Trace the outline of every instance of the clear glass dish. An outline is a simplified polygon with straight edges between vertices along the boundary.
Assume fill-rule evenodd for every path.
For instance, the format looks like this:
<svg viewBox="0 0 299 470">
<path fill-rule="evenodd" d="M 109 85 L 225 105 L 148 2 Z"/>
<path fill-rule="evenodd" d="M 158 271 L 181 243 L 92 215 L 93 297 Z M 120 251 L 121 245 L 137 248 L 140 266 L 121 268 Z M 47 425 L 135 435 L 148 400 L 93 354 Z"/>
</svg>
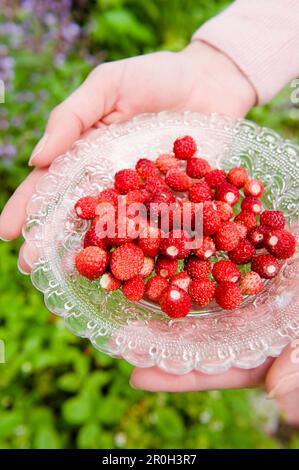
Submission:
<svg viewBox="0 0 299 470">
<path fill-rule="evenodd" d="M 119 292 L 108 293 L 99 287 L 98 281 L 91 282 L 79 276 L 74 268 L 74 252 L 80 249 L 88 222 L 77 219 L 73 210 L 74 202 L 83 195 L 95 195 L 101 190 L 112 185 L 115 172 L 122 168 L 132 167 L 141 156 L 154 159 L 158 154 L 170 151 L 173 140 L 179 135 L 190 134 L 197 140 L 200 155 L 205 156 L 214 166 L 228 168 L 234 165 L 244 165 L 251 175 L 261 179 L 267 185 L 263 201 L 265 207 L 282 209 L 286 215 L 290 229 L 298 238 L 299 232 L 298 214 L 299 200 L 299 148 L 270 130 L 243 119 L 237 120 L 221 115 L 206 115 L 188 112 L 182 113 L 163 112 L 158 114 L 147 114 L 138 116 L 129 122 L 95 130 L 86 138 L 78 141 L 69 152 L 57 158 L 39 183 L 27 209 L 28 216 L 22 233 L 27 242 L 25 256 L 32 268 L 31 279 L 35 287 L 44 293 L 45 303 L 50 311 L 63 317 L 66 325 L 76 335 L 89 338 L 94 347 L 112 356 L 124 358 L 136 366 L 145 367 L 156 365 L 169 372 L 183 374 L 194 369 L 208 373 L 219 373 L 232 367 L 253 368 L 263 363 L 268 356 L 277 356 L 286 345 L 299 334 L 299 261 L 298 250 L 293 258 L 286 261 L 278 277 L 267 283 L 266 289 L 258 296 L 245 299 L 240 309 L 230 312 L 213 307 L 179 320 L 168 319 L 156 306 L 148 302 L 132 303 Z"/>
</svg>

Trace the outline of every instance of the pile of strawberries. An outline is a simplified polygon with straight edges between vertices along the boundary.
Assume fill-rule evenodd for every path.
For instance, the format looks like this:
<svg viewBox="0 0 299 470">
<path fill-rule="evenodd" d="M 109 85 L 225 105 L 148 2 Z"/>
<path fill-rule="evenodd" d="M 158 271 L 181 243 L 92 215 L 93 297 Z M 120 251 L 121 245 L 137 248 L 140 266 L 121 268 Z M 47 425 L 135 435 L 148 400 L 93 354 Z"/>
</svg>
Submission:
<svg viewBox="0 0 299 470">
<path fill-rule="evenodd" d="M 116 172 L 114 187 L 101 191 L 97 198 L 88 196 L 79 199 L 75 205 L 77 217 L 92 221 L 85 235 L 83 249 L 76 255 L 75 264 L 79 273 L 91 280 L 98 279 L 101 287 L 109 291 L 120 289 L 129 300 L 138 301 L 144 298 L 158 303 L 163 311 L 173 319 L 187 316 L 193 304 L 201 309 L 214 300 L 224 309 L 235 309 L 241 304 L 243 295 L 254 295 L 262 291 L 265 279 L 270 279 L 277 275 L 281 266 L 280 261 L 292 256 L 295 251 L 295 237 L 285 229 L 285 218 L 281 211 L 263 210 L 260 198 L 264 190 L 262 182 L 256 179 L 250 179 L 244 167 L 234 167 L 227 173 L 222 169 L 212 169 L 208 161 L 196 156 L 197 147 L 193 137 L 187 136 L 175 140 L 172 153 L 161 155 L 154 161 L 141 157 L 134 169 L 126 169 Z M 187 206 L 193 218 L 200 204 L 202 212 L 203 230 L 199 245 L 194 250 L 187 247 L 192 237 L 182 227 L 177 228 L 174 222 L 178 213 L 182 216 Z M 111 205 L 117 210 L 120 198 L 125 198 L 126 216 L 120 223 L 125 230 L 125 236 L 119 225 L 113 236 L 102 236 L 96 226 L 105 214 L 105 205 Z M 134 235 L 132 226 L 135 212 L 131 215 L 129 210 L 133 203 L 143 205 L 149 211 L 150 205 L 155 202 L 156 212 L 156 225 L 149 221 L 148 212 L 140 224 L 138 237 Z M 162 231 L 163 219 L 167 216 L 170 225 L 167 233 Z M 237 211 L 234 207 L 237 203 L 241 209 Z"/>
</svg>

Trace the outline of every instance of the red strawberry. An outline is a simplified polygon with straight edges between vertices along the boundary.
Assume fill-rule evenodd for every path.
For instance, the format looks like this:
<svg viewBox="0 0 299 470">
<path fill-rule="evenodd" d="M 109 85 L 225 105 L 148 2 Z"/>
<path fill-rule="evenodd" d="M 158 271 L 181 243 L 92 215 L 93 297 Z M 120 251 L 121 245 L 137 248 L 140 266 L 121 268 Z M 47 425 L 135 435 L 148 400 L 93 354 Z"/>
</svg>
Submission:
<svg viewBox="0 0 299 470">
<path fill-rule="evenodd" d="M 170 170 L 175 169 L 179 169 L 180 167 L 180 163 L 173 155 L 169 154 L 162 154 L 157 158 L 155 163 L 157 167 L 161 173 L 165 174 Z"/>
<path fill-rule="evenodd" d="M 112 273 L 117 279 L 124 280 L 128 280 L 139 274 L 143 266 L 144 259 L 144 255 L 142 249 L 132 243 L 126 243 L 115 249 L 111 256 L 110 267 Z"/>
<path fill-rule="evenodd" d="M 145 294 L 148 298 L 149 299 L 155 302 L 159 301 L 160 298 L 162 293 L 169 283 L 166 278 L 159 275 L 157 275 L 149 279 L 146 285 L 146 290 Z"/>
<path fill-rule="evenodd" d="M 205 181 L 199 181 L 199 182 L 192 184 L 189 190 L 189 200 L 192 202 L 198 202 L 196 203 L 207 201 L 211 201 L 213 197 L 213 193 L 208 185 Z"/>
<path fill-rule="evenodd" d="M 232 184 L 238 188 L 239 188 L 243 187 L 248 178 L 248 174 L 245 168 L 241 167 L 237 167 L 230 169 L 228 173 L 228 181 Z"/>
<path fill-rule="evenodd" d="M 222 282 L 216 287 L 215 294 L 216 303 L 224 309 L 232 310 L 238 308 L 242 301 L 242 292 L 240 288 L 236 283 L 227 281 L 226 282 Z"/>
<path fill-rule="evenodd" d="M 249 262 L 253 257 L 255 255 L 255 251 L 254 246 L 246 239 L 242 239 L 244 240 L 241 240 L 237 247 L 230 251 L 229 251 L 228 255 L 231 261 L 236 264 L 245 264 Z"/>
<path fill-rule="evenodd" d="M 276 276 L 280 270 L 280 266 L 276 259 L 272 256 L 268 254 L 263 254 L 254 257 L 251 264 L 251 270 L 257 272 L 260 276 L 261 277 L 266 279 L 270 279 Z"/>
<path fill-rule="evenodd" d="M 75 262 L 76 267 L 78 271 L 81 275 L 86 277 L 91 280 L 97 279 L 100 275 L 104 273 L 107 267 L 109 259 L 109 256 L 107 252 L 101 248 L 93 246 L 90 246 L 85 248 L 80 252 L 76 255 Z"/>
<path fill-rule="evenodd" d="M 107 247 L 107 240 L 108 239 L 97 236 L 97 235 L 94 229 L 89 229 L 85 234 L 83 247 L 85 248 L 89 246 L 97 246 L 105 250 Z"/>
<path fill-rule="evenodd" d="M 148 224 L 141 230 L 138 243 L 139 247 L 143 250 L 144 255 L 151 257 L 156 257 L 159 252 L 160 245 L 161 241 L 161 233 L 160 229 L 152 225 Z"/>
<path fill-rule="evenodd" d="M 214 265 L 212 271 L 213 276 L 216 282 L 230 281 L 231 282 L 238 282 L 240 278 L 241 274 L 239 270 L 233 262 L 226 260 L 218 260 Z"/>
<path fill-rule="evenodd" d="M 296 247 L 296 241 L 294 236 L 289 232 L 283 229 L 279 229 L 277 230 L 271 230 L 266 237 L 265 245 L 269 252 L 274 256 L 279 259 L 285 259 L 289 258 L 294 255 Z"/>
<path fill-rule="evenodd" d="M 243 294 L 248 295 L 252 295 L 257 294 L 262 291 L 264 287 L 264 283 L 259 274 L 253 271 L 251 271 L 247 273 L 241 278 L 240 287 L 241 289 Z"/>
<path fill-rule="evenodd" d="M 99 204 L 100 203 L 109 203 L 115 206 L 119 205 L 118 204 L 120 194 L 118 190 L 112 188 L 108 188 L 100 192 L 97 198 Z"/>
<path fill-rule="evenodd" d="M 109 232 L 108 237 L 108 241 L 109 245 L 114 246 L 118 246 L 130 242 L 137 237 L 138 229 L 134 221 L 126 217 L 122 222 L 119 223 L 116 217 L 114 229 L 113 233 Z"/>
<path fill-rule="evenodd" d="M 138 301 L 142 299 L 144 295 L 145 291 L 145 285 L 143 279 L 140 275 L 138 275 L 130 279 L 125 282 L 124 283 L 122 287 L 122 291 L 126 298 L 127 298 L 132 301 Z"/>
<path fill-rule="evenodd" d="M 251 197 L 245 197 L 242 202 L 241 206 L 242 210 L 245 210 L 251 212 L 256 215 L 259 215 L 262 211 L 262 203 L 259 199 Z"/>
<path fill-rule="evenodd" d="M 98 204 L 97 199 L 90 196 L 86 196 L 79 199 L 76 203 L 74 207 L 76 213 L 78 217 L 89 220 L 94 218 L 96 214 L 96 208 Z"/>
<path fill-rule="evenodd" d="M 129 205 L 133 203 L 142 203 L 142 204 L 147 202 L 151 199 L 152 195 L 151 193 L 144 189 L 139 189 L 137 190 L 129 191 L 126 196 L 126 204 Z"/>
<path fill-rule="evenodd" d="M 157 275 L 167 278 L 173 277 L 176 272 L 178 267 L 178 263 L 176 259 L 172 259 L 164 256 L 159 256 L 156 262 L 155 270 Z"/>
<path fill-rule="evenodd" d="M 166 184 L 163 178 L 159 176 L 151 176 L 145 181 L 144 185 L 144 189 L 152 193 L 156 193 L 167 190 L 168 189 Z"/>
<path fill-rule="evenodd" d="M 181 318 L 186 316 L 189 312 L 191 308 L 192 304 L 191 299 L 187 292 L 174 285 L 169 285 L 162 293 L 159 301 L 161 309 L 169 316 L 172 318 Z"/>
<path fill-rule="evenodd" d="M 256 198 L 261 196 L 264 190 L 264 186 L 262 182 L 256 179 L 249 179 L 245 182 L 244 187 L 244 192 L 245 196 L 249 196 L 256 197 Z"/>
<path fill-rule="evenodd" d="M 283 229 L 285 226 L 286 221 L 284 216 L 282 212 L 280 211 L 270 210 L 266 210 L 261 213 L 260 218 L 260 223 L 269 227 L 276 229 Z"/>
<path fill-rule="evenodd" d="M 180 192 L 187 191 L 191 185 L 191 181 L 188 175 L 182 171 L 176 169 L 172 169 L 167 172 L 165 180 L 168 185 L 172 190 Z"/>
<path fill-rule="evenodd" d="M 107 272 L 104 274 L 103 274 L 99 282 L 100 286 L 106 290 L 110 291 L 114 291 L 120 288 L 121 284 L 121 281 L 115 278 L 111 273 Z"/>
<path fill-rule="evenodd" d="M 266 239 L 267 234 L 269 233 L 270 227 L 269 227 L 265 225 L 260 225 L 251 229 L 248 234 L 248 240 L 253 244 L 255 248 L 260 248 L 264 246 L 264 243 Z"/>
<path fill-rule="evenodd" d="M 197 148 L 195 140 L 190 136 L 185 136 L 175 140 L 173 147 L 173 151 L 175 155 L 176 158 L 183 160 L 187 160 L 191 158 L 196 152 Z"/>
<path fill-rule="evenodd" d="M 144 179 L 157 175 L 157 171 L 156 166 L 154 162 L 150 160 L 145 158 L 142 158 L 137 161 L 135 168 L 139 175 Z"/>
<path fill-rule="evenodd" d="M 211 268 L 210 262 L 207 260 L 201 260 L 195 256 L 190 256 L 190 257 L 184 259 L 184 266 L 187 273 L 193 280 L 196 280 L 201 279 L 206 277 L 210 274 Z"/>
<path fill-rule="evenodd" d="M 205 180 L 209 187 L 213 189 L 220 185 L 224 183 L 226 183 L 226 174 L 224 170 L 219 169 L 216 169 L 212 170 L 205 175 Z"/>
<path fill-rule="evenodd" d="M 143 265 L 140 272 L 140 276 L 143 278 L 145 278 L 149 276 L 152 272 L 154 269 L 154 259 L 150 257 L 145 256 L 144 259 Z"/>
<path fill-rule="evenodd" d="M 245 239 L 247 236 L 248 230 L 246 226 L 241 224 L 238 224 L 237 222 L 236 227 L 239 233 L 240 239 Z"/>
<path fill-rule="evenodd" d="M 231 205 L 233 205 L 237 203 L 239 199 L 239 191 L 236 187 L 229 183 L 224 183 L 222 184 L 217 186 L 215 194 L 215 199 L 220 201 L 225 202 Z"/>
<path fill-rule="evenodd" d="M 203 177 L 210 171 L 211 171 L 211 167 L 208 161 L 202 158 L 190 158 L 187 162 L 186 169 L 186 173 L 192 178 L 194 178 L 199 179 Z"/>
<path fill-rule="evenodd" d="M 214 239 L 217 249 L 224 251 L 228 251 L 232 250 L 237 247 L 240 241 L 240 236 L 237 228 L 235 223 L 229 221 L 223 223 L 216 234 Z"/>
<path fill-rule="evenodd" d="M 253 213 L 246 210 L 242 210 L 234 219 L 234 223 L 235 221 L 238 225 L 239 224 L 245 225 L 248 230 L 250 230 L 256 226 L 257 224 L 256 218 L 254 214 Z"/>
<path fill-rule="evenodd" d="M 206 236 L 215 234 L 219 229 L 221 225 L 221 218 L 218 211 L 214 209 L 214 204 L 210 202 L 205 202 L 203 205 L 203 215 L 202 219 L 203 225 L 203 234 Z"/>
<path fill-rule="evenodd" d="M 206 236 L 201 239 L 197 241 L 197 244 L 198 248 L 194 249 L 193 252 L 199 259 L 204 260 L 208 259 L 209 257 L 214 256 L 216 252 L 216 248 L 214 242 L 210 237 Z"/>
<path fill-rule="evenodd" d="M 216 200 L 216 201 L 213 202 L 213 205 L 219 214 L 222 221 L 227 221 L 232 218 L 233 214 L 233 210 L 231 206 L 231 205 L 226 202 L 224 202 Z"/>
<path fill-rule="evenodd" d="M 183 259 L 188 255 L 190 250 L 187 246 L 189 240 L 185 233 L 179 230 L 176 230 L 169 233 L 167 238 L 163 238 L 161 242 L 160 249 L 160 253 L 173 259 Z"/>
<path fill-rule="evenodd" d="M 193 280 L 190 284 L 188 290 L 189 294 L 194 302 L 200 307 L 204 307 L 210 303 L 214 296 L 216 286 L 211 280 L 207 279 L 201 279 L 199 280 Z"/>
<path fill-rule="evenodd" d="M 191 281 L 191 279 L 189 275 L 186 272 L 182 271 L 173 276 L 171 279 L 170 283 L 171 285 L 175 285 L 179 287 L 187 292 L 188 291 L 188 287 Z"/>
<path fill-rule="evenodd" d="M 126 194 L 130 191 L 135 190 L 140 188 L 142 181 L 140 176 L 135 170 L 129 169 L 125 169 L 118 171 L 115 175 L 115 189 L 116 189 L 122 194 Z"/>
</svg>

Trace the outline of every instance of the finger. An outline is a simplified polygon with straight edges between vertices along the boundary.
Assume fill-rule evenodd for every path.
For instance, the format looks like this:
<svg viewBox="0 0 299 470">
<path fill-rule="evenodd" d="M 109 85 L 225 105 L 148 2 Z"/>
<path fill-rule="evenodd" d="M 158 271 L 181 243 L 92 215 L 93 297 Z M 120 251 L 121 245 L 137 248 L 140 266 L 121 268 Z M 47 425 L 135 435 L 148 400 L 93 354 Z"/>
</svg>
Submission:
<svg viewBox="0 0 299 470">
<path fill-rule="evenodd" d="M 11 240 L 16 238 L 20 235 L 26 216 L 26 208 L 28 201 L 33 194 L 34 193 L 36 184 L 41 177 L 45 174 L 46 170 L 34 169 L 27 177 L 16 190 L 5 206 L 0 217 L 0 237 L 5 240 Z"/>
<path fill-rule="evenodd" d="M 65 152 L 80 135 L 107 114 L 111 113 L 115 105 L 117 94 L 117 86 L 121 72 L 121 66 L 119 62 L 109 64 L 105 64 L 98 67 L 90 74 L 82 85 L 63 102 L 56 107 L 51 113 L 46 128 L 44 136 L 35 148 L 30 159 L 29 164 L 39 166 L 48 166 L 55 157 Z"/>
<path fill-rule="evenodd" d="M 299 391 L 295 390 L 294 392 L 291 392 L 277 399 L 277 401 L 282 412 L 282 415 L 289 425 L 298 426 L 299 426 L 299 409 L 298 405 L 299 399 Z"/>
<path fill-rule="evenodd" d="M 297 392 L 299 397 L 299 339 L 293 341 L 290 345 L 285 348 L 281 355 L 277 358 L 267 374 L 266 381 L 266 387 L 271 398 L 282 398 L 293 392 Z"/>
<path fill-rule="evenodd" d="M 18 270 L 19 270 L 21 274 L 27 275 L 31 272 L 31 268 L 29 264 L 26 261 L 24 254 L 26 248 L 25 247 L 25 243 L 23 243 L 20 249 L 19 254 L 18 261 L 17 266 L 18 264 Z"/>
<path fill-rule="evenodd" d="M 269 358 L 264 364 L 254 369 L 248 370 L 233 368 L 226 372 L 221 374 L 211 375 L 195 371 L 179 376 L 164 372 L 157 367 L 153 367 L 145 369 L 135 368 L 132 374 L 130 383 L 135 388 L 151 391 L 164 391 L 175 392 L 198 391 L 221 389 L 234 389 L 254 387 L 260 384 L 264 378 L 265 374 L 273 360 Z"/>
</svg>

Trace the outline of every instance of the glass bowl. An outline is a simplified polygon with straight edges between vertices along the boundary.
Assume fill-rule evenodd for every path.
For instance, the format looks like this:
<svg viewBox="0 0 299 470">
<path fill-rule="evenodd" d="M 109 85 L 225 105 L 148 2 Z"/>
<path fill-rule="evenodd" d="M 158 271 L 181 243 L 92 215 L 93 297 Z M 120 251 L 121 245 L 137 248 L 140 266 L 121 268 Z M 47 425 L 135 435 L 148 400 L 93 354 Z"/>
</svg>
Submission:
<svg viewBox="0 0 299 470">
<path fill-rule="evenodd" d="M 277 356 L 287 344 L 299 334 L 299 262 L 298 249 L 293 258 L 285 261 L 279 275 L 268 283 L 261 295 L 246 298 L 240 308 L 230 312 L 214 307 L 202 310 L 200 314 L 192 314 L 180 320 L 171 320 L 150 302 L 131 303 L 119 292 L 108 293 L 99 287 L 99 281 L 92 282 L 78 275 L 74 267 L 74 253 L 81 248 L 88 222 L 77 219 L 73 209 L 74 203 L 84 195 L 95 195 L 101 190 L 112 185 L 115 172 L 126 167 L 132 167 L 141 156 L 154 159 L 158 154 L 170 151 L 175 138 L 189 133 L 197 140 L 200 154 L 217 167 L 229 168 L 233 165 L 244 165 L 251 175 L 261 179 L 266 187 L 263 199 L 264 207 L 282 209 L 286 216 L 289 228 L 298 238 L 299 232 L 298 216 L 299 198 L 299 148 L 270 130 L 243 119 L 235 120 L 223 115 L 212 114 L 163 112 L 158 114 L 143 114 L 128 122 L 93 131 L 89 136 L 76 142 L 71 150 L 53 162 L 48 172 L 39 182 L 27 209 L 27 219 L 22 232 L 26 241 L 25 259 L 32 267 L 31 279 L 35 287 L 44 293 L 45 303 L 50 311 L 63 317 L 67 327 L 76 335 L 90 339 L 94 347 L 114 357 L 122 357 L 134 365 L 141 367 L 158 366 L 168 372 L 183 374 L 195 369 L 208 373 L 220 373 L 232 367 L 253 368 L 263 363 L 268 356 Z"/>
</svg>

